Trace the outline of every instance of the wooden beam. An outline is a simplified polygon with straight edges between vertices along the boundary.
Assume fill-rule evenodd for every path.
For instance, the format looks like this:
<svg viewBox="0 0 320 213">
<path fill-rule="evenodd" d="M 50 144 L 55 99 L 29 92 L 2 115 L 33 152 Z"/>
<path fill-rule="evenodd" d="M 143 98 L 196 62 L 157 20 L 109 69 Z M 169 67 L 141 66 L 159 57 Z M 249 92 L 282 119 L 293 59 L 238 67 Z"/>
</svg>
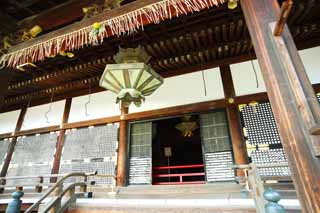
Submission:
<svg viewBox="0 0 320 213">
<path fill-rule="evenodd" d="M 230 104 L 226 109 L 227 114 L 230 133 L 232 143 L 234 158 L 236 164 L 247 164 L 249 163 L 246 146 L 245 141 L 242 130 L 239 111 L 237 106 L 239 105 L 234 104 L 235 92 L 231 71 L 229 64 L 228 65 L 220 66 L 220 72 L 222 80 L 224 90 L 225 98 Z M 237 173 L 238 176 L 245 176 L 244 170 L 238 170 Z"/>
<path fill-rule="evenodd" d="M 292 0 L 287 0 L 282 3 L 280 14 L 275 27 L 274 32 L 273 32 L 275 36 L 280 36 L 283 31 L 285 25 L 288 18 L 293 4 Z"/>
<path fill-rule="evenodd" d="M 297 194 L 300 201 L 301 207 L 304 212 L 320 212 L 320 158 L 315 155 L 319 154 L 316 145 L 317 143 L 320 147 L 320 140 L 319 136 L 312 136 L 309 132 L 309 128 L 318 123 L 320 115 L 320 107 L 304 68 L 290 33 L 286 25 L 281 37 L 275 37 L 270 27 L 270 23 L 275 23 L 280 13 L 280 9 L 277 0 L 261 0 L 257 1 L 247 0 L 242 0 L 241 5 L 254 47 L 262 72 L 270 101 L 275 117 L 281 139 L 288 161 Z"/>
<path fill-rule="evenodd" d="M 125 119 L 125 115 L 128 114 L 128 108 L 123 106 L 121 108 L 120 124 L 119 129 L 119 140 L 117 156 L 117 172 L 116 185 L 119 186 L 125 186 L 127 181 L 127 158 L 128 160 L 127 151 L 128 147 L 127 130 L 128 132 L 127 126 L 127 122 Z"/>
<path fill-rule="evenodd" d="M 61 157 L 63 148 L 66 130 L 64 129 L 62 129 L 59 134 L 58 139 L 56 145 L 56 150 L 54 156 L 53 166 L 51 172 L 51 174 L 57 174 L 59 173 Z M 72 99 L 73 98 L 70 98 L 66 99 L 63 116 L 61 125 L 66 124 L 68 121 L 69 116 L 71 107 Z M 51 178 L 49 182 L 53 183 L 57 181 L 57 178 Z"/>
<path fill-rule="evenodd" d="M 11 160 L 15 147 L 17 141 L 17 137 L 13 137 L 11 141 L 7 150 L 6 158 L 5 159 L 0 173 L 0 177 L 5 177 L 7 173 Z M 27 111 L 27 107 L 26 107 L 22 109 L 21 110 L 15 129 L 14 132 L 16 132 L 20 131 L 21 128 Z"/>
<path fill-rule="evenodd" d="M 19 29 L 24 29 L 24 28 L 28 29 L 36 25 L 40 25 L 43 31 L 48 31 L 54 29 L 56 29 L 61 26 L 64 26 L 82 18 L 84 15 L 81 8 L 89 6 L 93 4 L 92 0 L 71 0 L 45 11 L 33 16 L 24 19 L 18 23 Z M 104 0 L 99 0 L 94 3 L 102 4 Z"/>
</svg>

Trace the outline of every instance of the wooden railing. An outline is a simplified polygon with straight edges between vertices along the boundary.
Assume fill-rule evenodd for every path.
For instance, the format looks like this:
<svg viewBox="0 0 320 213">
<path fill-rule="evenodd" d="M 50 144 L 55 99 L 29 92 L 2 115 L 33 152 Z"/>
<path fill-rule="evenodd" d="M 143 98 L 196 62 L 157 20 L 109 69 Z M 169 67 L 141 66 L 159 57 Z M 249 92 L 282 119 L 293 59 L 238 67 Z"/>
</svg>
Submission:
<svg viewBox="0 0 320 213">
<path fill-rule="evenodd" d="M 153 184 L 156 185 L 165 185 L 184 184 L 188 184 L 205 183 L 205 178 L 204 165 L 202 164 L 197 164 L 193 165 L 189 165 L 171 166 L 161 166 L 153 167 Z M 197 177 L 204 180 L 190 180 L 188 181 L 184 180 L 184 177 Z M 191 172 L 191 171 L 195 169 L 202 170 L 201 172 Z M 158 179 L 162 179 L 165 178 L 169 179 L 169 181 L 161 181 Z M 184 172 L 180 174 L 179 170 L 180 172 L 183 168 Z M 184 171 L 186 170 L 190 170 L 190 173 L 189 171 Z M 174 172 L 172 171 L 176 172 L 178 173 L 172 173 Z M 167 172 L 165 173 L 160 173 L 162 172 Z"/>
<path fill-rule="evenodd" d="M 247 191 L 251 192 L 253 198 L 255 203 L 256 208 L 258 213 L 265 213 L 266 211 L 266 206 L 267 202 L 263 195 L 265 191 L 264 186 L 264 181 L 266 181 L 269 179 L 274 181 L 275 180 L 283 180 L 283 177 L 278 177 L 272 176 L 270 177 L 266 176 L 262 178 L 259 174 L 258 169 L 261 168 L 271 168 L 288 167 L 288 163 L 273 163 L 275 164 L 270 164 L 260 165 L 252 164 L 234 165 L 233 168 L 237 170 L 243 170 L 245 175 L 244 177 L 240 177 L 239 180 L 245 184 L 245 187 Z M 289 177 L 285 177 L 286 181 L 292 179 Z"/>
</svg>

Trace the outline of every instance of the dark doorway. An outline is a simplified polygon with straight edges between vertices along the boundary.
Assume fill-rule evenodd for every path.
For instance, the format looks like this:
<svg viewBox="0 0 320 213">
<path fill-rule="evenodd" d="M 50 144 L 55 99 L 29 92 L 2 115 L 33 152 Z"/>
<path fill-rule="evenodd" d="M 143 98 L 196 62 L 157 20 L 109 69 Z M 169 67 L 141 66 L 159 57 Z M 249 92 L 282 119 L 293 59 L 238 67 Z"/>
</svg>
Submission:
<svg viewBox="0 0 320 213">
<path fill-rule="evenodd" d="M 161 120 L 153 122 L 153 138 L 152 153 L 153 175 L 153 184 L 180 184 L 201 183 L 205 183 L 205 175 L 204 171 L 202 150 L 199 119 L 197 115 L 187 116 Z"/>
</svg>

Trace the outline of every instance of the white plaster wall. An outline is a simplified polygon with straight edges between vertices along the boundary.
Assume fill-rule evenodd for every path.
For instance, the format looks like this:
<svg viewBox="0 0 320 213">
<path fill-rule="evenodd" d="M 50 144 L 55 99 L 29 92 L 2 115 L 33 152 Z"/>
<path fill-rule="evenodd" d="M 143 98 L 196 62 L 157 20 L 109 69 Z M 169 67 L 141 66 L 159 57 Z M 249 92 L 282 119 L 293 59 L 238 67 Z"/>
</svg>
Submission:
<svg viewBox="0 0 320 213">
<path fill-rule="evenodd" d="M 254 69 L 253 67 L 251 61 L 244 62 L 236 64 L 233 64 L 230 66 L 234 85 L 236 95 L 239 96 L 256 93 L 265 92 L 266 90 L 265 86 L 261 72 L 261 70 L 257 60 L 253 60 Z M 258 86 L 256 82 L 256 77 L 255 76 L 254 68 L 255 68 L 257 76 L 258 84 Z"/>
<path fill-rule="evenodd" d="M 257 60 L 253 60 L 256 69 L 259 83 L 259 87 L 256 86 L 256 80 L 252 65 L 250 61 L 245 62 L 231 65 L 232 76 L 234 83 L 236 94 L 238 96 L 257 93 L 261 92 L 265 92 L 266 90 L 259 64 L 258 64 Z M 320 46 L 316 47 L 307 49 L 299 51 L 300 56 L 304 65 L 309 78 L 312 84 L 320 83 Z"/>
<path fill-rule="evenodd" d="M 204 71 L 206 86 L 207 94 L 205 95 L 203 78 L 202 75 L 202 71 L 168 78 L 164 78 L 164 84 L 150 96 L 146 96 L 146 101 L 139 107 L 133 106 L 135 105 L 130 106 L 130 112 L 137 112 L 156 109 L 188 104 L 207 101 L 211 100 L 215 100 L 224 98 L 223 88 L 219 68 L 215 68 L 213 69 L 209 69 Z"/>
<path fill-rule="evenodd" d="M 45 113 L 49 111 L 50 106 L 50 102 L 49 104 L 41 105 L 33 107 L 28 108 L 26 113 L 22 127 L 21 130 L 31 129 L 49 126 L 56 125 L 60 125 L 62 120 L 63 113 L 65 104 L 65 100 L 62 101 L 54 102 L 53 101 L 50 112 L 48 114 L 48 123 L 45 117 Z"/>
<path fill-rule="evenodd" d="M 311 48 L 299 51 L 301 59 L 302 59 L 304 65 L 309 78 L 312 84 L 320 83 L 320 46 L 313 48 Z"/>
<path fill-rule="evenodd" d="M 21 110 L 15 110 L 17 111 L 12 111 L 4 113 L 0 113 L 0 134 L 2 133 L 6 133 L 13 132 L 15 129 L 18 118 Z"/>
<path fill-rule="evenodd" d="M 74 98 L 73 97 L 69 118 L 69 122 L 74 122 L 88 120 L 92 119 L 112 116 L 119 115 L 120 113 L 119 107 L 116 103 L 115 105 L 116 95 L 108 91 L 103 91 L 105 92 L 102 92 L 91 94 L 91 99 L 90 103 L 87 104 L 87 109 L 88 115 L 86 115 L 85 105 L 88 101 L 89 99 L 89 95 L 82 96 Z"/>
</svg>

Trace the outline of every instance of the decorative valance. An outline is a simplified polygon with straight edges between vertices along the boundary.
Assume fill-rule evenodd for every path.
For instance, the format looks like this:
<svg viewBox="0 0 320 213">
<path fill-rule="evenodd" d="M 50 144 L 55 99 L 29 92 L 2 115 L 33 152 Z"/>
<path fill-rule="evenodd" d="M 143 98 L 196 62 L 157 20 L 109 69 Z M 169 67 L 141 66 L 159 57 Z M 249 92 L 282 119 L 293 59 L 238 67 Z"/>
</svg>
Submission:
<svg viewBox="0 0 320 213">
<path fill-rule="evenodd" d="M 144 26 L 152 23 L 157 24 L 165 20 L 210 8 L 226 2 L 223 0 L 140 0 L 132 3 L 110 11 L 102 13 L 96 16 L 68 26 L 47 34 L 22 43 L 12 47 L 7 54 L 3 55 L 0 60 L 0 66 L 15 67 L 18 65 L 30 62 L 35 62 L 43 60 L 48 57 L 56 55 L 61 51 L 71 51 L 77 49 L 82 48 L 86 45 L 97 45 L 103 42 L 104 38 L 112 36 L 119 36 L 142 30 Z M 92 25 L 98 22 L 99 30 L 92 34 L 94 28 Z"/>
</svg>

